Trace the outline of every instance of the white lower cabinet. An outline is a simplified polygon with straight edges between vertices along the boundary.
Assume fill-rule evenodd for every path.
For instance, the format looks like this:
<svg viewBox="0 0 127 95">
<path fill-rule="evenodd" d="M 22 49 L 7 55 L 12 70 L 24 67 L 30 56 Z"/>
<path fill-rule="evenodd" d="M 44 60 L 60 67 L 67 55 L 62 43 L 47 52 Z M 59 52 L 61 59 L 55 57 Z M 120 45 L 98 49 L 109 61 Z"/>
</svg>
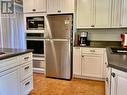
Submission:
<svg viewBox="0 0 127 95">
<path fill-rule="evenodd" d="M 103 61 L 104 57 L 104 49 L 102 48 L 96 48 L 80 47 L 74 47 L 73 50 L 73 73 L 74 77 L 78 77 L 76 76 L 83 78 L 97 79 L 101 79 L 105 78 L 104 75 L 104 59 Z"/>
<path fill-rule="evenodd" d="M 121 70 L 112 69 L 111 78 L 111 95 L 127 95 L 127 72 L 119 71 Z"/>
<path fill-rule="evenodd" d="M 29 93 L 33 88 L 33 77 L 32 76 L 28 78 L 21 82 L 21 95 L 28 95 Z"/>
<path fill-rule="evenodd" d="M 73 72 L 74 76 L 80 76 L 81 74 L 81 48 L 79 47 L 74 47 L 73 50 Z"/>
<path fill-rule="evenodd" d="M 0 66 L 1 70 L 0 71 L 0 95 L 28 95 L 29 93 L 33 88 L 33 73 L 32 68 L 33 70 L 32 61 L 32 53 L 28 53 L 26 54 L 25 54 L 14 57 L 3 60 L 0 61 Z"/>
<path fill-rule="evenodd" d="M 102 78 L 102 70 L 103 60 L 103 56 L 101 55 L 87 54 L 83 55 L 82 56 L 82 75 L 87 77 L 91 77 Z"/>
<path fill-rule="evenodd" d="M 0 74 L 0 95 L 20 95 L 20 79 L 19 75 L 20 71 L 19 73 L 19 68 L 17 67 L 3 72 L 1 73 Z"/>
</svg>

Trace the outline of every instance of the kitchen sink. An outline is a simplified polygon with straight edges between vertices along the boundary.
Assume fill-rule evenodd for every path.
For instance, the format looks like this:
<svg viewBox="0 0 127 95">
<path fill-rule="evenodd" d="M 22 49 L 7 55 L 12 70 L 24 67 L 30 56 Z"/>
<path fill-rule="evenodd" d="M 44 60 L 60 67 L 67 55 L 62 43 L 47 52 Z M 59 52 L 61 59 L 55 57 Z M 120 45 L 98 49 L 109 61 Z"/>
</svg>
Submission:
<svg viewBox="0 0 127 95">
<path fill-rule="evenodd" d="M 127 54 L 127 48 L 111 48 L 112 53 L 116 53 L 123 54 Z"/>
</svg>

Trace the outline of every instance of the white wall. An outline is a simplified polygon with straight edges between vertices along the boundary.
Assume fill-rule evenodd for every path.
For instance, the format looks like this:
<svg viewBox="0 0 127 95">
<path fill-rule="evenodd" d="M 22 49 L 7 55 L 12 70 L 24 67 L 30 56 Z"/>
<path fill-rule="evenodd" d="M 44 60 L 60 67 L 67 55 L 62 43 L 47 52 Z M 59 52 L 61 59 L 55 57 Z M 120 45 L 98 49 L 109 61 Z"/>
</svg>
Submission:
<svg viewBox="0 0 127 95">
<path fill-rule="evenodd" d="M 79 35 L 80 31 L 81 32 L 85 31 L 88 32 L 88 40 L 99 41 L 120 41 L 120 34 L 123 33 L 127 33 L 127 29 L 84 29 L 80 30 L 77 30 Z"/>
</svg>

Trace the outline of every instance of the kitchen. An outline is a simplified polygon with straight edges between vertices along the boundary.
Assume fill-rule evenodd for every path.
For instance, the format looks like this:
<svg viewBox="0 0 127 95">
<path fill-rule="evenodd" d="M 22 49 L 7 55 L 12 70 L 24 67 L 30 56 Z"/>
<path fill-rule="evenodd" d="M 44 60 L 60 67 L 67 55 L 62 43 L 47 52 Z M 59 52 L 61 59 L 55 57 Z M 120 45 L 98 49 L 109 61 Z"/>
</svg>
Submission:
<svg viewBox="0 0 127 95">
<path fill-rule="evenodd" d="M 119 50 L 122 46 L 126 47 L 125 34 L 127 30 L 127 23 L 126 19 L 127 13 L 126 0 L 22 0 L 16 0 L 15 6 L 20 7 L 16 12 L 16 17 L 12 19 L 5 17 L 1 18 L 1 23 L 0 42 L 1 48 L 14 48 L 23 49 L 23 50 L 16 50 L 2 49 L 1 51 L 6 53 L 11 52 L 11 55 L 2 55 L 0 63 L 1 63 L 3 59 L 11 57 L 18 55 L 17 59 L 27 61 L 15 66 L 21 68 L 23 64 L 24 70 L 28 73 L 26 77 L 21 77 L 20 82 L 16 85 L 21 84 L 18 90 L 25 94 L 17 94 L 18 92 L 13 93 L 12 95 L 27 95 L 30 91 L 30 95 L 64 95 L 64 93 L 67 95 L 126 95 L 126 60 L 126 49 Z M 32 69 L 30 63 L 33 58 L 33 68 L 34 74 L 30 73 Z M 2 86 L 0 89 L 1 95 L 9 95 L 3 91 Z M 25 49 L 33 49 L 33 55 L 31 58 L 31 51 L 24 50 Z M 4 26 L 12 27 L 8 33 L 9 29 L 5 29 Z M 32 75 L 34 84 L 32 88 L 32 86 Z M 125 64 L 119 64 L 119 60 Z M 72 70 L 74 71 L 71 77 L 71 70 Z M 67 79 L 68 80 L 59 80 L 62 78 Z M 1 13 L 1 16 L 7 16 L 6 15 Z M 125 53 L 118 53 L 117 50 Z M 73 67 L 71 62 L 73 57 Z M 12 22 L 10 24 L 6 23 L 10 21 Z M 15 32 L 16 29 L 21 32 Z M 72 76 L 72 81 L 66 81 L 71 79 Z M 116 53 L 112 51 L 116 49 Z M 108 47 L 115 47 L 113 48 L 106 48 Z M 56 50 L 54 55 L 54 51 L 56 48 L 57 52 Z M 114 58 L 118 59 L 120 57 L 121 59 L 117 60 Z M 59 62 L 60 67 L 57 66 Z M 16 24 L 12 21 L 15 20 Z M 60 79 L 54 79 L 59 77 Z M 17 54 L 13 54 L 12 51 L 15 53 Z M 121 41 L 123 42 L 121 46 Z M 22 55 L 26 53 L 29 54 Z M 4 74 L 2 72 L 1 76 Z M 9 26 L 12 25 L 14 24 L 14 26 Z M 120 35 L 123 34 L 123 37 Z M 58 56 L 58 60 L 56 60 Z M 58 34 L 61 33 L 62 35 Z"/>
</svg>

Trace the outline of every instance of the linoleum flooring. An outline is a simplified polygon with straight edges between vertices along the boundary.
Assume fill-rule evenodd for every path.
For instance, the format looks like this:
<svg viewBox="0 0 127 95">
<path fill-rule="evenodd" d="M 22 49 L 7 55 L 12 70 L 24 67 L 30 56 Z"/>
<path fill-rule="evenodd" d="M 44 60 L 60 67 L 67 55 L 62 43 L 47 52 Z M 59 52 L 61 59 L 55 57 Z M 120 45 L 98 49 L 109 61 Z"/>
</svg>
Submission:
<svg viewBox="0 0 127 95">
<path fill-rule="evenodd" d="M 48 78 L 44 78 L 46 77 L 42 74 L 40 74 L 34 73 L 34 89 L 31 91 L 29 95 L 105 95 L 104 92 L 105 92 L 104 89 L 104 82 L 96 81 L 89 80 L 77 79 L 72 79 L 71 81 L 63 80 Z"/>
</svg>

